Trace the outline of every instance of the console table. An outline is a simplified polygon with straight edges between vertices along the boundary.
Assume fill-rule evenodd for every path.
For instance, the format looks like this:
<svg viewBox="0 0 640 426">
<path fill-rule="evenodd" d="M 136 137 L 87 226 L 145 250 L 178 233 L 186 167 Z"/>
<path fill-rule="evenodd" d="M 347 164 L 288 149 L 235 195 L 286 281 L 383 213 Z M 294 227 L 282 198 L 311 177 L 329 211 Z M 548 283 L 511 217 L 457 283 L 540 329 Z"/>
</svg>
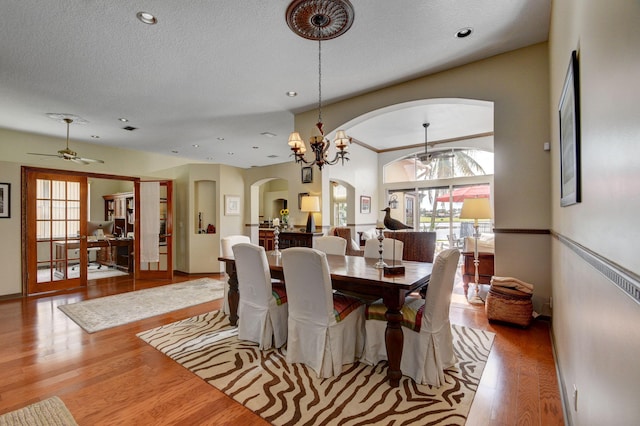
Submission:
<svg viewBox="0 0 640 426">
<path fill-rule="evenodd" d="M 494 275 L 494 253 L 480 252 L 478 253 L 479 265 L 478 269 L 479 277 L 479 284 L 490 284 L 492 276 Z M 474 252 L 462 252 L 463 258 L 462 272 L 463 284 L 465 295 L 467 294 L 469 283 L 475 283 L 475 275 Z"/>
</svg>

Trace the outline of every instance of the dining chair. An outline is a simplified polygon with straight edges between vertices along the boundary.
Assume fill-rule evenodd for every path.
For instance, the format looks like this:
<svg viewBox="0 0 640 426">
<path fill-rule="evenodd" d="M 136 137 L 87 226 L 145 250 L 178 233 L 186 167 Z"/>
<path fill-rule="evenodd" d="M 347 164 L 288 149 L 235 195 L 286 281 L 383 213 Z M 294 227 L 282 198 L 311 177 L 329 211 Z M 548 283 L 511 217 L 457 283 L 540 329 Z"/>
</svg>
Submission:
<svg viewBox="0 0 640 426">
<path fill-rule="evenodd" d="M 274 344 L 277 349 L 287 342 L 287 324 L 288 310 L 287 295 L 283 283 L 272 282 L 269 266 L 264 247 L 248 243 L 239 243 L 232 246 L 238 279 L 239 293 L 238 318 L 238 338 L 258 343 L 261 349 L 270 349 Z"/>
<path fill-rule="evenodd" d="M 243 235 L 230 235 L 221 239 L 221 255 L 224 257 L 233 257 L 232 246 L 238 243 L 251 243 L 250 237 Z M 223 311 L 226 315 L 230 315 L 230 311 L 228 299 L 229 285 L 229 275 L 227 271 L 225 274 L 224 296 L 223 305 Z"/>
<path fill-rule="evenodd" d="M 402 322 L 404 341 L 401 362 L 401 370 L 403 374 L 412 378 L 416 383 L 433 385 L 438 387 L 445 383 L 444 370 L 454 365 L 457 361 L 453 346 L 453 338 L 449 316 L 450 300 L 460 253 L 458 249 L 449 249 L 440 253 L 434 261 L 430 282 L 424 299 L 417 297 L 407 297 L 402 310 L 403 318 Z M 385 342 L 385 333 L 387 324 L 385 313 L 387 309 L 382 302 L 376 302 L 366 307 L 365 320 L 366 343 L 362 361 L 374 366 L 383 360 L 388 360 Z"/>
<path fill-rule="evenodd" d="M 400 240 L 389 238 L 383 238 L 383 259 L 401 261 L 403 256 L 404 243 Z M 376 239 L 370 239 L 365 242 L 364 253 L 364 257 L 371 258 L 379 258 L 379 241 Z M 395 253 L 394 250 L 394 243 L 395 245 Z"/>
<path fill-rule="evenodd" d="M 364 304 L 360 300 L 341 294 L 332 292 L 331 276 L 326 254 L 316 249 L 299 247 L 282 250 L 282 263 L 289 304 L 288 337 L 286 359 L 288 363 L 303 363 L 312 369 L 319 378 L 327 378 L 341 374 L 343 365 L 353 363 L 360 358 L 364 344 Z"/>
<path fill-rule="evenodd" d="M 327 254 L 336 255 L 340 255 L 344 256 L 346 254 L 347 240 L 341 237 L 335 236 L 324 236 L 314 239 L 314 248 L 323 252 Z"/>
</svg>

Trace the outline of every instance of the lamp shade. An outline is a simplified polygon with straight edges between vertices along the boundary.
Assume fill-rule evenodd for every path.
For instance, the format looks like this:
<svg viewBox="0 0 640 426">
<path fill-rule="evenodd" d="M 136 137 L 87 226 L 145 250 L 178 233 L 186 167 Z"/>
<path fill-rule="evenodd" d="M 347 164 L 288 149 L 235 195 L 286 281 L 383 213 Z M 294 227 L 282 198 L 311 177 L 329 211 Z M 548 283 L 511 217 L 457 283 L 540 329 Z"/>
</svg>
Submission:
<svg viewBox="0 0 640 426">
<path fill-rule="evenodd" d="M 315 196 L 303 196 L 301 200 L 301 211 L 306 212 L 316 212 L 320 211 L 320 206 L 319 197 Z"/>
<path fill-rule="evenodd" d="M 463 203 L 463 204 L 459 218 L 462 219 L 472 219 L 476 220 L 481 219 L 491 219 L 491 207 L 488 198 L 466 198 Z"/>
</svg>

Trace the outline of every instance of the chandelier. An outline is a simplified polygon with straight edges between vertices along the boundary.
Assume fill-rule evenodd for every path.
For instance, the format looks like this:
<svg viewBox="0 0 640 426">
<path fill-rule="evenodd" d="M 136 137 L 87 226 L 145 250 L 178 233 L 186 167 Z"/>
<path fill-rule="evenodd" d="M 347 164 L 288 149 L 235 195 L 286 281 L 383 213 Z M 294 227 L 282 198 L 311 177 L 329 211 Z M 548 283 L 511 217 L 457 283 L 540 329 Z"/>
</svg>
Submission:
<svg viewBox="0 0 640 426">
<path fill-rule="evenodd" d="M 322 55 L 321 44 L 322 40 L 333 39 L 343 34 L 351 27 L 354 17 L 353 5 L 347 0 L 295 0 L 288 6 L 286 14 L 287 24 L 293 32 L 304 38 L 318 41 L 318 121 L 313 130 L 309 143 L 312 153 L 312 159 L 304 158 L 307 148 L 299 133 L 294 131 L 289 135 L 288 144 L 293 152 L 296 163 L 303 163 L 311 166 L 315 165 L 321 170 L 324 165 L 332 165 L 349 160 L 347 151 L 351 138 L 342 130 L 337 131 L 333 142 L 336 149 L 335 157 L 329 161 L 329 150 L 331 143 L 324 135 L 322 119 Z"/>
</svg>

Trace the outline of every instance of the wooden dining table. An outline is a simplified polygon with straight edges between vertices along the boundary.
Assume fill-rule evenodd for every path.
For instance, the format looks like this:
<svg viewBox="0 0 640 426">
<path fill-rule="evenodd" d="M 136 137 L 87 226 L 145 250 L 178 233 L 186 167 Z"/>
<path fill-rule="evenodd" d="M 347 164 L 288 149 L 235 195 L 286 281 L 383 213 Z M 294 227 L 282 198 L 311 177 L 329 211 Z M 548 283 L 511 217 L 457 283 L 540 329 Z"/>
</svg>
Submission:
<svg viewBox="0 0 640 426">
<path fill-rule="evenodd" d="M 405 269 L 402 275 L 385 276 L 382 269 L 376 268 L 377 259 L 353 256 L 327 255 L 331 276 L 333 289 L 360 294 L 369 298 L 381 298 L 387 309 L 385 316 L 387 320 L 385 339 L 389 367 L 387 377 L 392 387 L 397 387 L 402 374 L 400 367 L 404 339 L 401 324 L 403 316 L 401 311 L 406 295 L 428 284 L 432 269 L 432 263 L 408 261 L 400 262 Z M 239 297 L 237 274 L 233 257 L 218 257 L 219 261 L 224 262 L 229 276 L 229 287 L 228 297 L 230 312 L 230 323 L 235 326 L 238 320 L 237 312 Z M 266 252 L 272 278 L 284 279 L 281 256 L 276 255 L 272 252 Z"/>
</svg>

